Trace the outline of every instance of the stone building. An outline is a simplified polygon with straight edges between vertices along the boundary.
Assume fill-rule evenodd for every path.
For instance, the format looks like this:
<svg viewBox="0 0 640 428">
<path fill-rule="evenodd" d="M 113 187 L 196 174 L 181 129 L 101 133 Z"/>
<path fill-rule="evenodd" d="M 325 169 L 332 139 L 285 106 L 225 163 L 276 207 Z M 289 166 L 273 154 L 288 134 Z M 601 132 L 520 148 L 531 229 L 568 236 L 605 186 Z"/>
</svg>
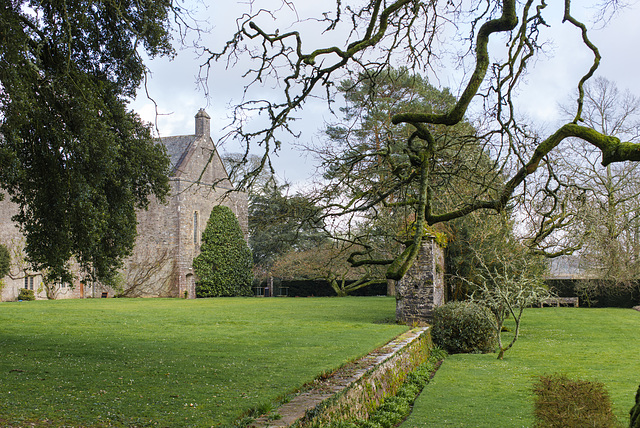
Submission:
<svg viewBox="0 0 640 428">
<path fill-rule="evenodd" d="M 0 231 L 0 241 L 8 246 L 12 255 L 12 267 L 10 276 L 4 278 L 5 286 L 0 294 L 2 301 L 15 300 L 21 287 L 34 289 L 38 298 L 74 298 L 110 296 L 117 294 L 134 297 L 182 297 L 195 298 L 195 280 L 191 266 L 193 258 L 199 253 L 201 235 L 213 207 L 220 204 L 228 206 L 236 214 L 246 237 L 248 233 L 248 198 L 246 193 L 234 191 L 220 157 L 210 136 L 210 117 L 202 108 L 195 117 L 195 134 L 161 138 L 172 164 L 172 173 L 170 178 L 171 192 L 165 205 L 152 200 L 147 211 L 138 212 L 138 236 L 133 254 L 125 263 L 117 289 L 106 288 L 100 284 L 84 284 L 77 280 L 73 287 L 66 284 L 47 285 L 43 283 L 41 273 L 30 271 L 24 260 L 22 252 L 24 240 L 17 227 L 10 219 L 17 211 L 17 206 L 6 200 L 0 203 L 0 217 L 2 224 Z"/>
</svg>

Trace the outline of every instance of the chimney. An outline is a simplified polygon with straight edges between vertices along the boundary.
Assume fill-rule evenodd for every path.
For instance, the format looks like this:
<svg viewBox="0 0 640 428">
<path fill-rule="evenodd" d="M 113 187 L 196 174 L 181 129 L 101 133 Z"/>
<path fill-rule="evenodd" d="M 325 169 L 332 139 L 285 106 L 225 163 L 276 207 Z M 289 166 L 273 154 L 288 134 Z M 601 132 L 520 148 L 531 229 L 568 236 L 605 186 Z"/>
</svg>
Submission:
<svg viewBox="0 0 640 428">
<path fill-rule="evenodd" d="M 210 117 L 204 109 L 200 109 L 195 117 L 195 133 L 196 137 L 204 137 L 209 140 L 210 136 Z"/>
</svg>

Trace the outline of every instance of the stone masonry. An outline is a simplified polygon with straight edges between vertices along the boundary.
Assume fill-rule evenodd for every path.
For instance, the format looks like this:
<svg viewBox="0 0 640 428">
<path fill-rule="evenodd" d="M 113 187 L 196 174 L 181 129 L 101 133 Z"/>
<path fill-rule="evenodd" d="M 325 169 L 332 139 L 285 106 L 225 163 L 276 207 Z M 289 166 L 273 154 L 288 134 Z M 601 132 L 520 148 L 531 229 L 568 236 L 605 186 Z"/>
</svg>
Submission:
<svg viewBox="0 0 640 428">
<path fill-rule="evenodd" d="M 436 243 L 434 238 L 425 237 L 423 241 L 417 257 L 413 265 L 396 285 L 396 317 L 397 321 L 408 324 L 431 324 L 433 307 L 444 305 L 444 253 L 442 248 Z"/>
<path fill-rule="evenodd" d="M 192 268 L 192 261 L 200 252 L 201 236 L 213 207 L 217 205 L 226 205 L 235 213 L 246 239 L 248 235 L 248 195 L 234 190 L 221 159 L 210 136 L 210 117 L 202 108 L 195 116 L 195 135 L 167 137 L 162 139 L 171 160 L 173 171 L 171 179 L 171 196 L 168 205 L 155 204 L 147 211 L 141 211 L 138 216 L 138 239 L 136 245 L 136 253 L 126 264 L 125 271 L 128 285 L 138 287 L 129 293 L 133 296 L 159 296 L 195 298 L 195 279 Z"/>
<path fill-rule="evenodd" d="M 258 418 L 250 427 L 255 428 L 284 428 L 288 427 L 307 428 L 328 426 L 335 422 L 357 419 L 365 419 L 389 397 L 395 395 L 409 373 L 429 358 L 431 341 L 427 327 L 413 329 L 404 333 L 380 348 L 363 357 L 340 368 L 326 378 L 315 380 L 289 401 L 275 411 L 280 417 L 274 420 L 267 415 Z"/>
<path fill-rule="evenodd" d="M 138 236 L 133 255 L 126 260 L 122 276 L 123 290 L 115 290 L 96 284 L 83 284 L 78 280 L 71 286 L 67 284 L 48 286 L 50 294 L 56 298 L 100 297 L 105 293 L 110 297 L 119 292 L 132 297 L 182 297 L 195 298 L 195 278 L 192 271 L 192 259 L 199 254 L 201 235 L 213 207 L 220 204 L 228 206 L 238 218 L 244 234 L 248 237 L 248 198 L 246 193 L 234 191 L 220 157 L 210 136 L 210 117 L 202 108 L 195 117 L 195 134 L 162 138 L 171 161 L 172 171 L 170 179 L 171 191 L 166 204 L 151 200 L 148 210 L 138 212 Z M 17 206 L 6 199 L 0 203 L 0 240 L 7 245 L 12 253 L 12 265 L 11 276 L 4 278 L 5 286 L 0 292 L 1 301 L 15 300 L 20 288 L 32 286 L 38 299 L 48 298 L 40 273 L 30 271 L 23 258 L 24 238 L 11 218 L 17 211 Z"/>
</svg>

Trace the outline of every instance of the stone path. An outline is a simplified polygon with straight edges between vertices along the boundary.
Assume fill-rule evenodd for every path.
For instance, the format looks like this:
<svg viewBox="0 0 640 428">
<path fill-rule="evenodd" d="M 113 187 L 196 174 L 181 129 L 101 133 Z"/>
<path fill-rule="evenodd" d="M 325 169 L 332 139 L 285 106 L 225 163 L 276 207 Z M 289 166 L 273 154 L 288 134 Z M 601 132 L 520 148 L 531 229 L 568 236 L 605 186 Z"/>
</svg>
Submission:
<svg viewBox="0 0 640 428">
<path fill-rule="evenodd" d="M 269 420 L 267 416 L 259 417 L 249 428 L 286 428 L 305 416 L 306 411 L 313 409 L 326 400 L 349 387 L 356 382 L 364 375 L 390 358 L 422 335 L 429 327 L 419 327 L 402 334 L 385 345 L 362 358 L 339 369 L 330 376 L 326 378 L 315 380 L 311 386 L 310 390 L 301 393 L 275 411 L 281 418 L 274 420 Z"/>
</svg>

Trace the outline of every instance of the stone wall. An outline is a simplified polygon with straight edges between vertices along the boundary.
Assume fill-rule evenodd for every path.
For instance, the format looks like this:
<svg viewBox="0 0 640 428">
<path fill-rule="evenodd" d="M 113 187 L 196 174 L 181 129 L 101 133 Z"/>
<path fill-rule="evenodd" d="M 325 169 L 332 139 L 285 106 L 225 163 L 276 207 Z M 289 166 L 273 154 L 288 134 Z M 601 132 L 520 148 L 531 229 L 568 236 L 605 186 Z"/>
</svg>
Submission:
<svg viewBox="0 0 640 428">
<path fill-rule="evenodd" d="M 307 417 L 298 422 L 294 427 L 301 428 L 323 426 L 329 423 L 341 420 L 346 421 L 352 419 L 366 419 L 383 403 L 385 398 L 395 395 L 399 388 L 405 380 L 406 376 L 427 360 L 429 356 L 430 337 L 427 331 L 422 331 L 420 335 L 408 343 L 402 345 L 379 363 L 349 387 L 314 412 L 309 412 Z"/>
<path fill-rule="evenodd" d="M 326 426 L 333 422 L 344 421 L 355 419 L 365 419 L 383 403 L 386 398 L 395 395 L 409 373 L 427 360 L 430 354 L 431 341 L 428 328 L 415 328 L 401 335 L 384 346 L 364 357 L 339 369 L 329 377 L 317 380 L 309 390 L 301 393 L 276 411 L 281 417 L 275 420 L 264 417 L 258 419 L 249 427 L 256 428 L 281 428 L 285 427 L 308 428 Z"/>
<path fill-rule="evenodd" d="M 10 201 L 9 195 L 4 194 L 4 200 L 0 202 L 0 242 L 6 246 L 11 256 L 11 262 L 9 275 L 3 278 L 3 285 L 0 289 L 0 301 L 16 301 L 21 288 L 25 287 L 33 290 L 37 299 L 47 299 L 48 295 L 57 299 L 74 298 L 82 297 L 84 290 L 78 280 L 73 288 L 68 284 L 45 284 L 41 273 L 32 270 L 26 260 L 26 256 L 24 252 L 25 238 L 16 223 L 12 221 L 12 217 L 18 213 L 18 205 Z"/>
<path fill-rule="evenodd" d="M 396 321 L 408 324 L 431 324 L 433 308 L 444 304 L 444 253 L 442 248 L 436 243 L 434 238 L 425 237 L 413 266 L 409 269 L 402 279 L 396 283 Z"/>
</svg>

